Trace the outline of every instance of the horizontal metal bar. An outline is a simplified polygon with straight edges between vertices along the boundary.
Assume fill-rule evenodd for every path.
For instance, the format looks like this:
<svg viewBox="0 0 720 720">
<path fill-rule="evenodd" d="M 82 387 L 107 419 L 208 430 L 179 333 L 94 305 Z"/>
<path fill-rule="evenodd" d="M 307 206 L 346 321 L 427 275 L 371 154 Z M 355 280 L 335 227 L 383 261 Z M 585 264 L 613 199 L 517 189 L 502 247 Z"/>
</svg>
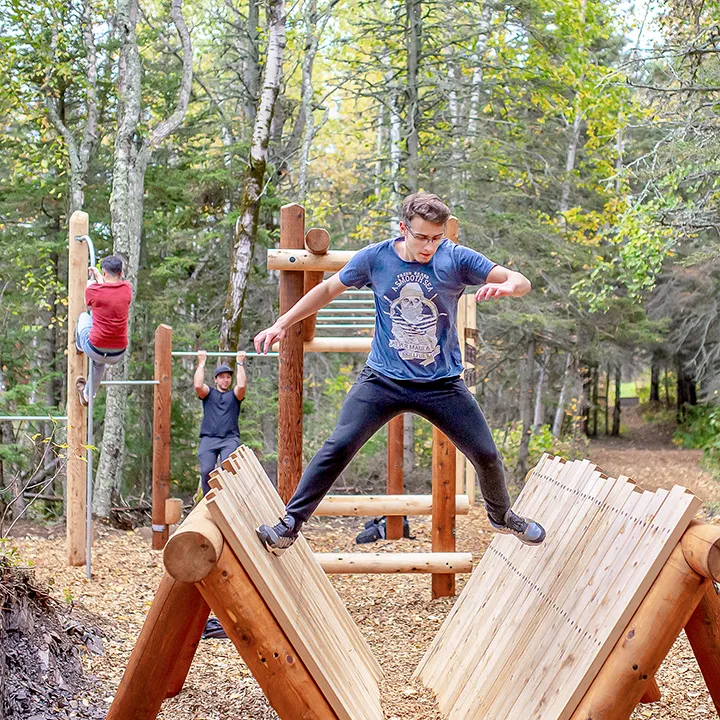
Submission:
<svg viewBox="0 0 720 720">
<path fill-rule="evenodd" d="M 375 322 L 375 316 L 358 317 L 346 316 L 322 316 L 317 319 L 323 321 L 337 321 L 352 322 L 350 321 L 359 322 Z"/>
<path fill-rule="evenodd" d="M 237 354 L 235 352 L 227 351 L 223 352 L 219 351 L 209 351 L 205 353 L 209 357 L 233 357 Z M 197 357 L 198 351 L 174 351 L 170 354 L 174 357 Z M 245 352 L 246 357 L 277 357 L 279 353 L 273 352 L 263 353 L 251 352 Z"/>
<path fill-rule="evenodd" d="M 101 385 L 123 386 L 124 385 L 156 385 L 160 382 L 156 380 L 107 380 L 101 382 Z"/>
<path fill-rule="evenodd" d="M 365 329 L 374 329 L 376 325 L 372 324 L 368 325 L 346 324 L 339 324 L 332 323 L 334 324 L 321 325 L 323 324 L 316 324 L 316 329 L 329 329 L 342 328 Z"/>
<path fill-rule="evenodd" d="M 30 416 L 18 416 L 0 416 L 0 421 L 45 421 L 49 420 L 56 421 L 63 421 L 67 420 L 67 416 L 50 416 L 46 415 Z"/>
</svg>

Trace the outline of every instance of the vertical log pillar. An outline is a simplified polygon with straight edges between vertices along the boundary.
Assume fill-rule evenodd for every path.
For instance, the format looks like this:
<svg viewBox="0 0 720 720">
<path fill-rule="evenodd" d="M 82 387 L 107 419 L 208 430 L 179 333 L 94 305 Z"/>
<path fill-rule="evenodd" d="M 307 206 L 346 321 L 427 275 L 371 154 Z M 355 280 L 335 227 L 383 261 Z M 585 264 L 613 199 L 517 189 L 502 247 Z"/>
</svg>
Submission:
<svg viewBox="0 0 720 720">
<path fill-rule="evenodd" d="M 387 495 L 404 493 L 404 470 L 403 466 L 404 436 L 404 416 L 400 414 L 389 421 L 388 428 L 387 461 Z M 403 516 L 386 516 L 386 538 L 392 540 L 401 539 L 403 535 Z"/>
<path fill-rule="evenodd" d="M 325 255 L 328 251 L 330 243 L 330 236 L 326 229 L 318 228 L 313 228 L 308 230 L 305 236 L 304 246 L 310 252 L 316 255 Z M 310 271 L 303 272 L 304 278 L 304 285 L 303 294 L 307 294 L 311 290 L 322 282 L 325 274 L 321 271 L 310 272 Z M 313 340 L 315 336 L 315 329 L 317 314 L 314 314 L 303 321 L 303 338 L 305 342 L 309 342 Z"/>
<path fill-rule="evenodd" d="M 161 582 L 108 713 L 106 720 L 155 720 L 165 697 L 176 694 L 183 683 L 209 613 L 209 607 L 194 584 L 183 583 L 175 580 L 166 573 Z"/>
<path fill-rule="evenodd" d="M 165 516 L 166 502 L 170 494 L 170 440 L 171 418 L 172 353 L 172 327 L 162 324 L 156 328 L 155 337 L 154 379 L 159 382 L 154 388 L 153 443 L 152 488 L 152 549 L 159 550 L 163 548 L 168 539 L 168 529 Z"/>
<path fill-rule="evenodd" d="M 455 514 L 456 510 L 455 487 L 455 467 L 456 449 L 449 439 L 437 428 L 433 426 L 432 475 L 432 552 L 455 552 Z M 455 595 L 455 574 L 432 574 L 432 599 Z"/>
<path fill-rule="evenodd" d="M 68 308 L 67 383 L 66 404 L 67 426 L 67 477 L 65 499 L 66 523 L 66 552 L 68 565 L 79 566 L 86 563 L 86 474 L 87 468 L 85 456 L 86 436 L 86 411 L 80 400 L 75 387 L 76 377 L 86 376 L 86 357 L 75 348 L 75 333 L 78 317 L 86 309 L 84 295 L 87 282 L 88 248 L 86 243 L 77 241 L 75 237 L 87 235 L 89 226 L 88 213 L 76 210 L 69 220 Z"/>
<path fill-rule="evenodd" d="M 685 631 L 692 648 L 718 714 L 720 715 L 720 596 L 713 583 L 709 583 L 706 591 L 685 627 Z"/>
<path fill-rule="evenodd" d="M 302 471 L 302 413 L 304 360 L 303 355 L 303 323 L 299 322 L 289 328 L 284 339 L 280 342 L 279 363 L 278 455 L 278 493 L 286 504 L 297 487 Z M 280 221 L 280 246 L 284 249 L 304 248 L 304 209 L 299 203 L 282 206 Z M 284 314 L 301 299 L 304 289 L 304 273 L 299 271 L 280 271 L 280 313 Z"/>
</svg>

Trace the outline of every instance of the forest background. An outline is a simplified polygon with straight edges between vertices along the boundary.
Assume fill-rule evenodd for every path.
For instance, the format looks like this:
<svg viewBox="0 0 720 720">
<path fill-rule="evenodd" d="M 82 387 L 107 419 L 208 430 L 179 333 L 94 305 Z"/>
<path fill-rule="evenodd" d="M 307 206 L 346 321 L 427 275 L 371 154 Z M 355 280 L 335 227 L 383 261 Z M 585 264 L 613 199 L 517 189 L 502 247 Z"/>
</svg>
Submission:
<svg viewBox="0 0 720 720">
<path fill-rule="evenodd" d="M 62 413 L 65 399 L 68 216 L 78 209 L 86 210 L 98 255 L 120 254 L 133 289 L 131 353 L 109 377 L 152 378 L 154 330 L 160 322 L 173 326 L 175 349 L 249 349 L 252 337 L 278 315 L 278 274 L 266 270 L 266 250 L 278 244 L 280 206 L 295 201 L 306 207 L 306 225 L 328 228 L 334 249 L 357 249 L 395 234 L 401 198 L 419 188 L 437 193 L 449 203 L 460 224 L 460 241 L 529 276 L 534 291 L 522 299 L 478 306 L 477 393 L 516 484 L 542 451 L 581 455 L 587 435 L 621 432 L 623 382 L 646 376 L 640 395 L 645 414 L 677 418 L 679 441 L 704 448 L 710 465 L 720 469 L 720 324 L 716 307 L 720 285 L 718 196 L 720 1 L 521 0 L 517 2 L 342 0 L 200 0 L 190 5 L 179 0 L 0 0 L 0 415 Z M 151 481 L 152 387 L 111 387 L 100 393 L 95 412 L 98 462 L 94 511 L 108 517 L 113 506 L 146 502 Z M 47 499 L 28 513 L 60 513 L 65 464 L 62 422 L 0 423 L 0 512 L 5 520 L 22 515 L 33 497 Z M 306 462 L 330 433 L 343 398 L 363 364 L 361 355 L 311 354 L 305 364 L 304 449 Z M 176 493 L 193 494 L 198 482 L 196 454 L 201 406 L 192 389 L 193 359 L 182 358 L 173 366 L 172 475 Z M 241 417 L 242 440 L 258 452 L 273 475 L 277 444 L 277 362 L 252 358 L 247 363 L 249 386 Z M 385 474 L 384 430 L 368 444 L 338 482 L 346 490 L 381 490 Z M 426 422 L 406 422 L 406 479 L 419 491 L 429 482 L 431 431 Z"/>
</svg>

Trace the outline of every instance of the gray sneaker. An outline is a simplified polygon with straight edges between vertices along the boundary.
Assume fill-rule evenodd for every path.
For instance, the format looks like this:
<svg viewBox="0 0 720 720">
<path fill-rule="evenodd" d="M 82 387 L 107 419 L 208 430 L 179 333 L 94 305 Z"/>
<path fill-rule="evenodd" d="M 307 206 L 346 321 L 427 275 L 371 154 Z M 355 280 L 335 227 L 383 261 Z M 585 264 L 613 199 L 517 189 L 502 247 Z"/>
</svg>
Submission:
<svg viewBox="0 0 720 720">
<path fill-rule="evenodd" d="M 504 519 L 504 525 L 499 525 L 489 518 L 490 524 L 495 532 L 502 534 L 510 534 L 515 536 L 523 543 L 527 545 L 539 545 L 544 541 L 546 534 L 544 528 L 538 523 L 530 519 L 525 519 L 519 516 L 510 509 L 506 512 Z"/>
<path fill-rule="evenodd" d="M 297 524 L 295 518 L 286 514 L 277 525 L 271 526 L 263 524 L 256 529 L 256 534 L 266 549 L 277 556 L 279 556 L 293 545 L 299 534 L 301 524 Z"/>
</svg>

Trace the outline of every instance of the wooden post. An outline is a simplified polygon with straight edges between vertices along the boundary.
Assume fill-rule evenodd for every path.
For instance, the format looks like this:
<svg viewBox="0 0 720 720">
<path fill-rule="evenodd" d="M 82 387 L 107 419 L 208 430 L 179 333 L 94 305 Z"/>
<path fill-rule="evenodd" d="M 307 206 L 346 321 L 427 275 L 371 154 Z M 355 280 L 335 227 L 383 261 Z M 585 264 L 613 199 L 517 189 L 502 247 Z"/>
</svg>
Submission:
<svg viewBox="0 0 720 720">
<path fill-rule="evenodd" d="M 165 506 L 170 493 L 170 440 L 171 418 L 172 353 L 172 327 L 162 324 L 157 327 L 155 334 L 154 378 L 159 382 L 154 387 L 153 458 L 152 481 L 152 542 L 154 550 L 161 550 L 169 538 L 165 515 Z"/>
<path fill-rule="evenodd" d="M 659 702 L 662 698 L 662 694 L 655 678 L 651 678 L 648 682 L 643 696 L 640 702 L 643 704 L 649 704 Z"/>
<path fill-rule="evenodd" d="M 404 421 L 403 415 L 401 414 L 389 420 L 388 429 L 387 454 L 387 494 L 404 494 L 404 479 L 403 456 L 404 445 L 403 441 Z M 390 540 L 396 540 L 403 538 L 403 516 L 386 516 L 386 538 Z"/>
<path fill-rule="evenodd" d="M 433 511 L 432 518 L 432 551 L 437 553 L 454 552 L 456 548 L 455 537 L 455 447 L 441 431 L 433 426 L 432 477 Z M 432 599 L 455 595 L 455 577 L 450 574 L 432 574 Z"/>
<path fill-rule="evenodd" d="M 67 452 L 65 508 L 66 512 L 66 552 L 68 565 L 77 566 L 86 564 L 86 481 L 87 467 L 86 463 L 87 423 L 86 410 L 80 401 L 75 385 L 77 377 L 86 376 L 86 359 L 83 353 L 78 352 L 75 345 L 75 333 L 78 317 L 86 309 L 84 297 L 88 276 L 88 247 L 86 243 L 77 241 L 76 237 L 87 235 L 89 226 L 88 213 L 76 211 L 70 217 L 68 247 L 69 255 L 68 274 L 67 395 L 66 407 L 67 423 Z"/>
<path fill-rule="evenodd" d="M 627 720 L 643 696 L 678 635 L 692 615 L 710 583 L 691 569 L 679 544 L 668 560 L 572 716 L 570 720 Z"/>
<path fill-rule="evenodd" d="M 297 487 L 302 471 L 302 412 L 303 390 L 303 323 L 297 323 L 289 329 L 280 344 L 279 360 L 278 415 L 278 493 L 286 504 Z M 282 249 L 304 248 L 304 208 L 298 204 L 290 204 L 281 207 L 280 226 L 280 244 Z M 280 271 L 280 314 L 284 314 L 299 301 L 303 294 L 304 286 L 303 272 L 294 271 Z"/>
<path fill-rule="evenodd" d="M 318 228 L 313 228 L 308 230 L 305 236 L 304 246 L 310 252 L 315 255 L 323 255 L 328 252 L 330 243 L 330 236 L 326 229 Z M 323 281 L 324 275 L 323 271 L 308 271 L 304 273 L 304 285 L 303 294 L 307 294 L 311 290 Z M 303 338 L 305 342 L 313 341 L 315 334 L 315 329 L 317 314 L 313 315 L 305 319 L 303 323 Z"/>
<path fill-rule="evenodd" d="M 261 687 L 271 705 L 283 720 L 338 720 L 336 715 L 305 665 L 230 547 L 226 543 L 216 567 L 197 587 L 214 611 L 223 627 Z"/>
<path fill-rule="evenodd" d="M 209 608 L 195 585 L 178 582 L 165 573 L 158 589 L 107 716 L 106 720 L 155 720 L 165 697 L 177 693 L 183 684 L 193 656 L 209 614 Z"/>
<path fill-rule="evenodd" d="M 718 714 L 720 716 L 720 596 L 713 583 L 709 583 L 707 588 L 697 607 L 685 627 L 685 631 L 692 648 Z"/>
</svg>

